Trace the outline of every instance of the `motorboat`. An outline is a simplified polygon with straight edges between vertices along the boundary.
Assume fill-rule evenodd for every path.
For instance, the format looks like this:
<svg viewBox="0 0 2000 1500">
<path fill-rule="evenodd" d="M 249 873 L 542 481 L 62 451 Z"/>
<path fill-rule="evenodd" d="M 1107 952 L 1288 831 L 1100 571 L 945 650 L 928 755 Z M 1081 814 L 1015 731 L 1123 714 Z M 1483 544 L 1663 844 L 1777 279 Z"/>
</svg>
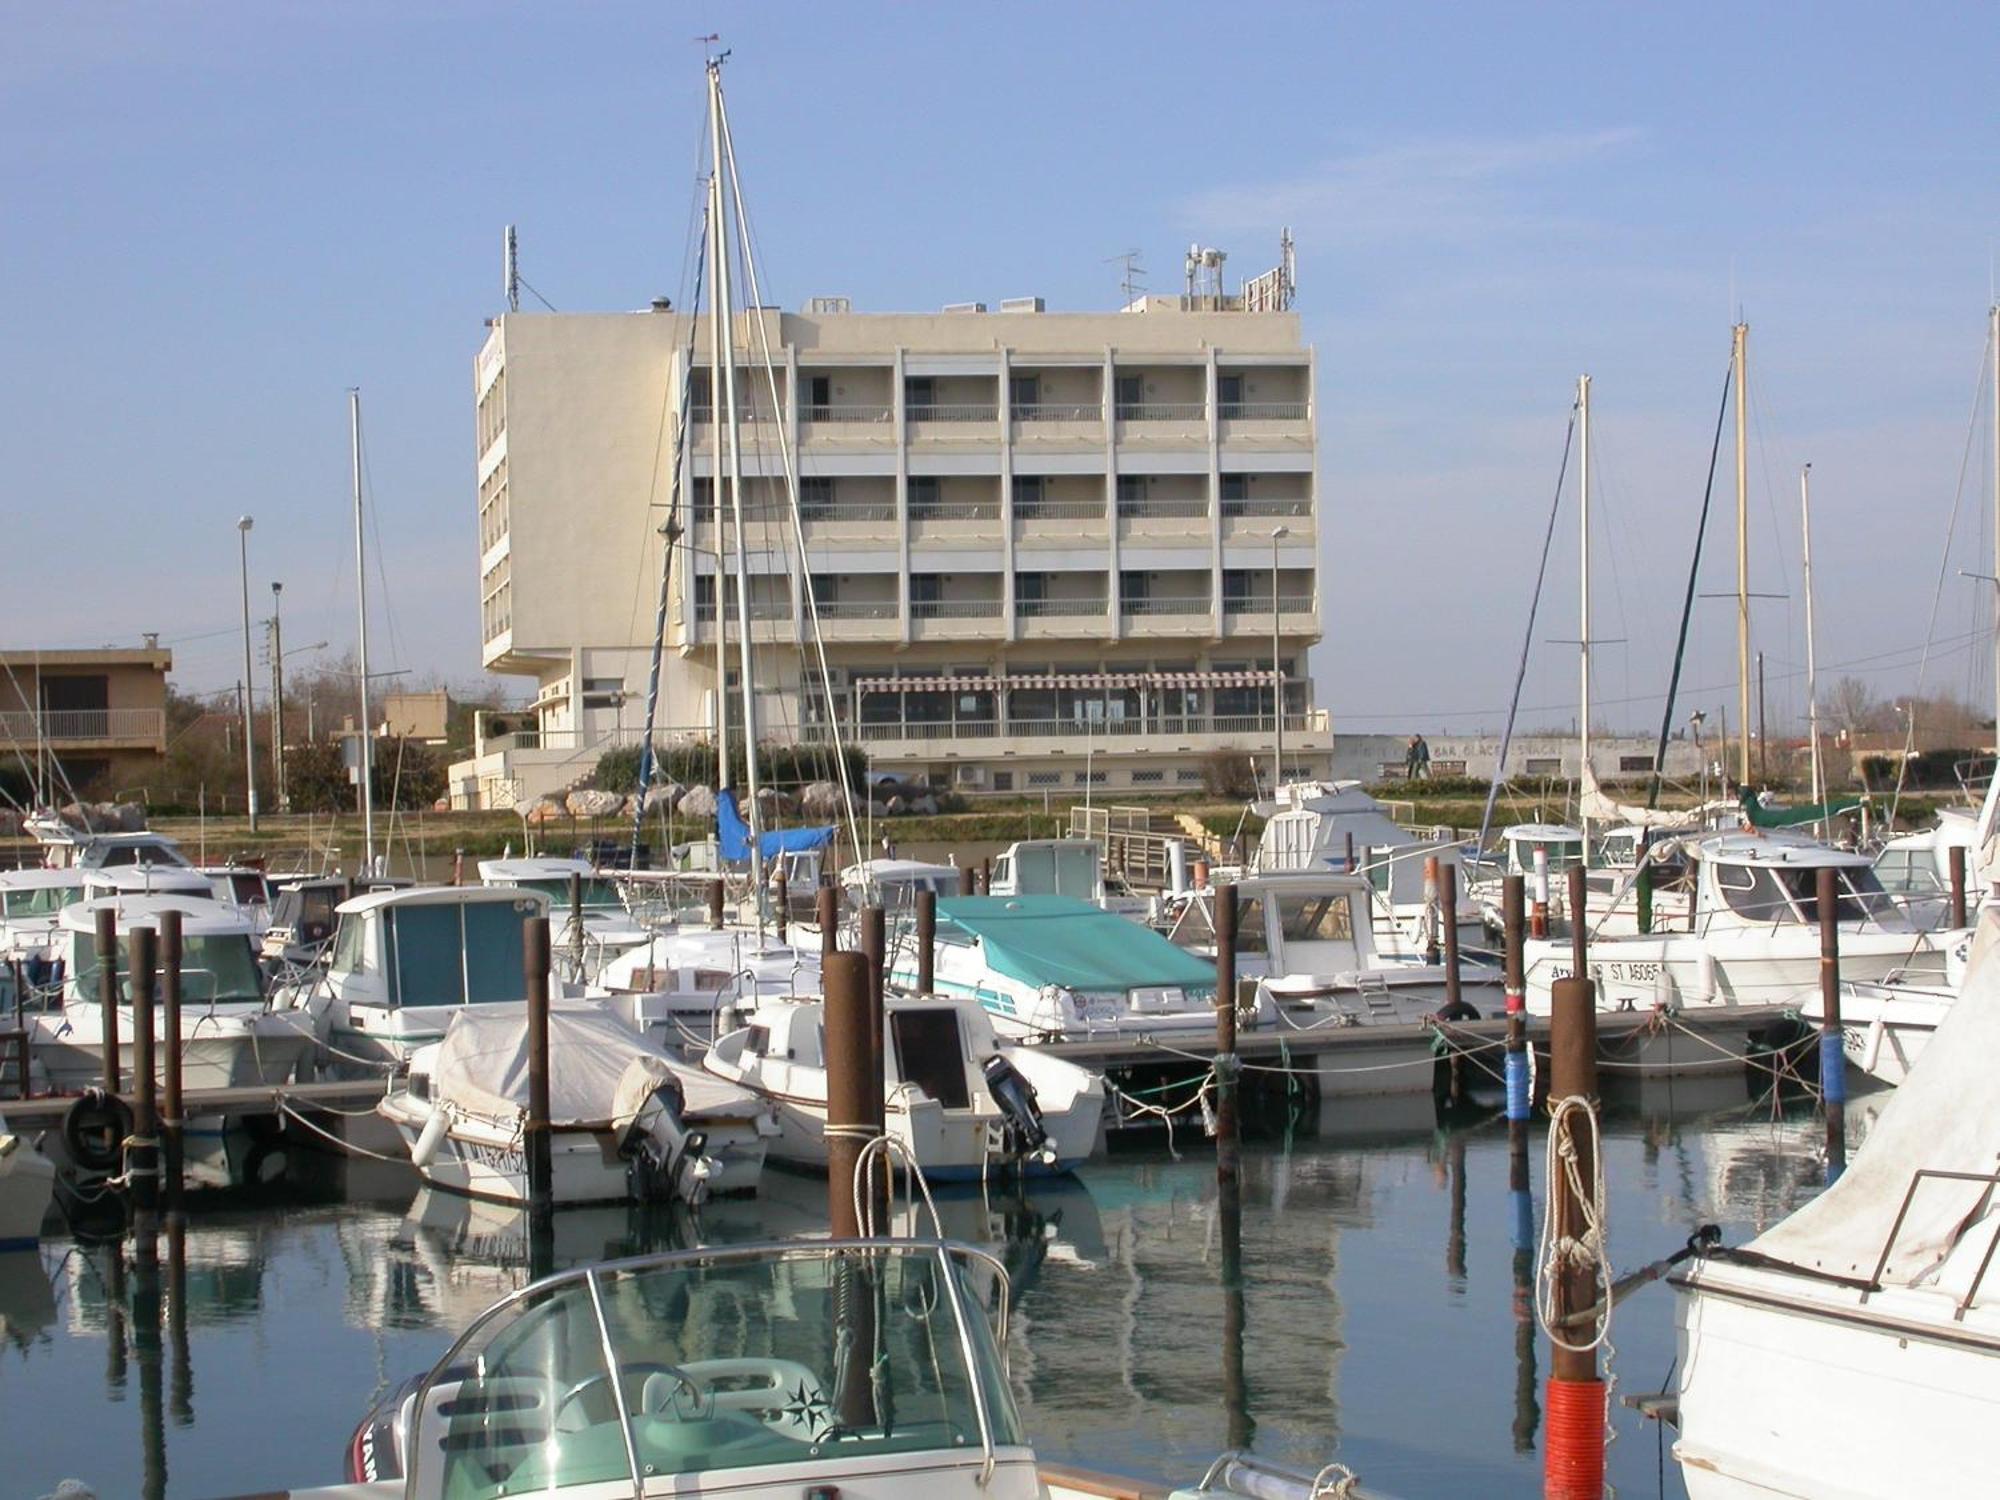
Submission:
<svg viewBox="0 0 2000 1500">
<path fill-rule="evenodd" d="M 0 1120 L 0 1253 L 32 1248 L 38 1241 L 54 1188 L 55 1167 L 24 1138 L 7 1131 L 4 1120 Z"/>
<path fill-rule="evenodd" d="M 571 978 L 593 979 L 610 959 L 647 941 L 651 931 L 626 908 L 617 878 L 594 867 L 590 861 L 577 857 L 537 856 L 480 860 L 477 867 L 482 885 L 526 889 L 543 895 L 549 902 L 556 949 L 571 955 Z M 581 906 L 582 932 L 572 930 L 572 891 Z"/>
<path fill-rule="evenodd" d="M 985 1009 L 970 999 L 890 995 L 884 1004 L 884 1105 L 886 1128 L 932 1180 L 980 1180 L 1013 1169 L 1035 1174 L 1069 1171 L 1089 1158 L 1096 1148 L 1105 1099 L 1103 1080 L 1071 1062 L 1001 1041 Z M 770 1002 L 758 1008 L 746 1027 L 721 1037 L 702 1057 L 702 1066 L 717 1076 L 756 1091 L 777 1108 L 781 1132 L 770 1148 L 775 1161 L 823 1170 L 827 1163 L 828 1084 L 825 1061 L 823 1001 Z"/>
<path fill-rule="evenodd" d="M 134 1028 L 129 940 L 135 927 L 158 929 L 164 912 L 179 912 L 182 926 L 181 1070 L 183 1086 L 189 1090 L 277 1084 L 289 1080 L 315 1049 L 314 1033 L 295 1016 L 269 1003 L 255 953 L 253 923 L 239 908 L 176 894 L 101 898 L 68 906 L 60 916 L 62 977 L 59 1007 L 24 1014 L 30 1035 L 31 1066 L 55 1092 L 78 1091 L 103 1079 L 105 1033 L 96 927 L 99 912 L 112 912 L 117 930 L 116 973 L 122 1077 L 131 1078 Z M 165 1016 L 155 1005 L 154 1037 L 164 1044 Z"/>
<path fill-rule="evenodd" d="M 986 894 L 997 897 L 1032 896 L 1059 896 L 1083 900 L 1136 921 L 1149 922 L 1157 916 L 1158 899 L 1144 895 L 1114 893 L 1107 888 L 1103 844 L 1092 838 L 1067 837 L 1063 838 L 1018 840 L 994 857 Z"/>
<path fill-rule="evenodd" d="M 607 963 L 587 992 L 614 1010 L 631 1029 L 671 1046 L 705 1047 L 720 1031 L 730 1029 L 728 1016 L 752 1011 L 769 1001 L 818 994 L 821 950 L 818 936 L 797 928 L 782 940 L 774 923 L 761 931 L 740 926 L 712 927 L 688 921 L 655 929 L 644 946 L 627 951 Z"/>
<path fill-rule="evenodd" d="M 268 930 L 275 893 L 274 883 L 263 869 L 254 866 L 232 864 L 199 866 L 197 871 L 208 880 L 216 900 L 239 907 L 250 915 L 260 938 Z"/>
<path fill-rule="evenodd" d="M 891 922 L 915 910 L 918 892 L 927 891 L 942 899 L 960 893 L 960 867 L 908 859 L 880 857 L 850 865 L 841 872 L 841 886 L 850 905 L 858 907 L 870 904 L 882 905 Z"/>
<path fill-rule="evenodd" d="M 325 970 L 305 972 L 276 991 L 277 1002 L 309 1014 L 332 1070 L 375 1072 L 405 1063 L 417 1049 L 441 1040 L 452 1017 L 465 1008 L 523 1007 L 527 995 L 523 933 L 530 919 L 548 914 L 545 896 L 514 887 L 414 887 L 368 892 L 337 906 L 338 924 Z"/>
<path fill-rule="evenodd" d="M 191 866 L 164 864 L 133 864 L 82 868 L 83 894 L 85 901 L 125 897 L 176 896 L 234 907 L 234 902 L 218 892 L 216 884 L 208 875 Z"/>
<path fill-rule="evenodd" d="M 1839 991 L 1839 1017 L 1845 1053 L 1852 1065 L 1878 1082 L 1892 1087 L 1902 1083 L 1926 1048 L 1962 989 L 1977 928 L 1963 930 L 1945 954 L 1945 975 L 1909 977 L 1898 974 L 1877 982 L 1843 979 Z M 1816 991 L 1800 1002 L 1800 1020 L 1817 1030 L 1825 1020 L 1824 992 Z"/>
<path fill-rule="evenodd" d="M 1979 808 L 1949 806 L 1940 809 L 1934 826 L 1886 840 L 1874 858 L 1874 871 L 1883 888 L 1903 904 L 1912 921 L 1920 926 L 1942 925 L 1949 911 L 1951 872 L 1950 851 L 1956 847 L 1967 851 L 1965 882 L 1968 908 L 1977 906 L 1988 891 L 1977 866 L 1976 843 Z"/>
<path fill-rule="evenodd" d="M 1784 834 L 1734 833 L 1683 839 L 1694 885 L 1691 911 L 1682 930 L 1588 938 L 1587 957 L 1601 1010 L 1726 1006 L 1794 1006 L 1816 992 L 1820 977 L 1817 884 L 1819 870 L 1832 868 L 1838 883 L 1841 970 L 1844 978 L 1865 982 L 1942 977 L 1954 933 L 1918 931 L 1881 888 L 1866 857 Z M 1565 938 L 1529 941 L 1525 946 L 1527 1005 L 1530 1013 L 1548 1014 L 1552 984 L 1572 971 L 1572 943 Z"/>
<path fill-rule="evenodd" d="M 407 888 L 414 883 L 402 878 L 354 878 L 337 875 L 298 878 L 282 882 L 270 909 L 270 918 L 262 942 L 263 957 L 282 968 L 297 968 L 315 963 L 324 957 L 337 926 L 339 905 L 359 894 Z"/>
<path fill-rule="evenodd" d="M 1991 1060 L 2000 1049 L 2000 910 L 1983 913 L 1962 992 L 1900 1088 L 1889 1096 L 1844 1172 L 1820 1195 L 1744 1245 L 1710 1252 L 1668 1278 L 1680 1295 L 1676 1453 L 1690 1500 L 1733 1500 L 1737 1497 L 1878 1497 L 1985 1493 L 2000 1462 L 2000 1287 L 1987 1275 L 2000 1234 L 2000 1095 L 1991 1087 Z"/>
<path fill-rule="evenodd" d="M 1001 1037 L 1046 1040 L 1178 1032 L 1213 1034 L 1214 1022 L 1214 968 L 1153 931 L 1079 898 L 1056 895 L 956 897 L 938 902 L 933 987 L 937 993 L 970 998 L 986 1009 Z M 917 956 L 909 945 L 898 945 L 889 957 L 889 983 L 909 992 L 918 988 Z M 1274 1019 L 1268 1002 L 1261 1000 L 1249 1023 Z"/>
<path fill-rule="evenodd" d="M 1503 883 L 1506 876 L 1519 876 L 1527 882 L 1528 901 L 1545 901 L 1551 914 L 1563 911 L 1567 904 L 1567 870 L 1586 864 L 1587 842 L 1581 830 L 1560 824 L 1530 823 L 1507 826 L 1501 830 L 1496 851 L 1482 862 L 1474 888 L 1480 901 L 1485 928 L 1494 933 L 1503 932 Z M 1548 890 L 1542 892 L 1538 883 L 1546 873 Z"/>
<path fill-rule="evenodd" d="M 754 1193 L 769 1139 L 778 1132 L 770 1106 L 751 1091 L 679 1061 L 639 1039 L 596 1004 L 568 1002 L 552 1008 L 548 1020 L 552 1196 L 556 1205 L 664 1198 L 697 1205 L 712 1194 Z M 413 1054 L 405 1085 L 382 1099 L 377 1111 L 397 1128 L 423 1180 L 439 1189 L 505 1202 L 528 1201 L 525 1137 L 530 1067 L 526 1008 L 467 1007 L 451 1018 L 442 1040 Z"/>
<path fill-rule="evenodd" d="M 51 868 L 104 868 L 131 865 L 161 865 L 193 867 L 176 840 L 153 831 L 84 832 L 55 817 L 28 818 L 25 826 L 42 850 L 44 864 Z"/>
<path fill-rule="evenodd" d="M 30 868 L 0 872 L 0 960 L 22 961 L 32 971 L 25 976 L 30 984 L 39 985 L 49 982 L 45 967 L 57 943 L 58 919 L 63 908 L 84 898 L 82 879 L 74 869 Z"/>
</svg>

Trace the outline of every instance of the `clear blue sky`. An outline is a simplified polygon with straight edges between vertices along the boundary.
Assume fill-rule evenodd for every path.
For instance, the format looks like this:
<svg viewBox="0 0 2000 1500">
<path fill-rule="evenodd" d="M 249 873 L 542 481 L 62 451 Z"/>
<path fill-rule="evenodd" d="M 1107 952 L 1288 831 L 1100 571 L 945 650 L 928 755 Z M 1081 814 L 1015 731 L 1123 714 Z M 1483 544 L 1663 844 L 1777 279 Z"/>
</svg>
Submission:
<svg viewBox="0 0 2000 1500">
<path fill-rule="evenodd" d="M 0 68 L 0 450 L 5 452 L 6 644 L 104 643 L 162 631 L 189 689 L 223 688 L 237 677 L 235 516 L 254 512 L 252 586 L 285 580 L 288 640 L 352 640 L 344 388 L 364 388 L 390 612 L 378 622 L 383 656 L 462 679 L 478 673 L 471 358 L 499 301 L 501 226 L 520 225 L 526 277 L 561 310 L 632 308 L 679 285 L 700 124 L 700 32 L 724 32 L 733 113 L 771 301 L 840 292 L 877 311 L 1038 292 L 1060 309 L 1116 306 L 1116 252 L 1141 247 L 1155 289 L 1173 290 L 1190 239 L 1229 248 L 1232 272 L 1262 270 L 1287 222 L 1299 238 L 1300 308 L 1320 356 L 1324 643 L 1314 656 L 1321 697 L 1350 729 L 1495 724 L 1507 698 L 1575 375 L 1593 373 L 1600 511 L 1597 625 L 1605 718 L 1655 722 L 1736 306 L 1752 323 L 1754 587 L 1791 596 L 1757 606 L 1775 716 L 1801 704 L 1796 469 L 1814 462 L 1821 657 L 1829 676 L 1864 658 L 1884 694 L 1912 683 L 1974 409 L 1999 216 L 1992 64 L 2000 52 L 2000 7 L 1922 6 L 965 5 L 259 4 L 9 7 Z M 1985 587 L 1955 576 L 1991 554 L 1982 418 L 1941 607 L 1929 684 L 1989 699 Z M 1701 606 L 1689 679 L 1711 710 L 1733 697 L 1733 615 L 1717 601 Z M 1534 723 L 1568 723 L 1576 696 L 1573 652 L 1539 644 L 1527 694 Z M 1541 637 L 1576 636 L 1574 511 L 1564 513 Z M 1704 590 L 1733 587 L 1726 496 Z"/>
</svg>

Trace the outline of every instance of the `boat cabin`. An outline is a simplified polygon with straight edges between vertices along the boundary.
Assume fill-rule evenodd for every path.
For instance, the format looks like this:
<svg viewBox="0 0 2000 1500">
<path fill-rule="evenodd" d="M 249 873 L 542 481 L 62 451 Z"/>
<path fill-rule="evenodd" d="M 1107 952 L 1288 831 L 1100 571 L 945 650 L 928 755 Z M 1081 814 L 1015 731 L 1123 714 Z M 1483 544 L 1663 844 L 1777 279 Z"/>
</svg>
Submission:
<svg viewBox="0 0 2000 1500">
<path fill-rule="evenodd" d="M 30 827 L 43 849 L 44 862 L 51 868 L 105 868 L 134 865 L 162 865 L 187 867 L 192 865 L 175 840 L 157 832 L 85 833 L 45 820 L 38 820 Z"/>
<path fill-rule="evenodd" d="M 181 983 L 184 1006 L 206 1008 L 212 1005 L 264 1005 L 264 978 L 257 961 L 253 924 L 239 909 L 209 900 L 173 894 L 105 897 L 68 906 L 60 916 L 64 1000 L 94 1002 L 99 999 L 99 955 L 96 930 L 98 912 L 108 909 L 116 914 L 118 988 L 122 1003 L 131 1003 L 129 934 L 138 926 L 158 930 L 163 912 L 179 911 L 182 923 Z"/>
<path fill-rule="evenodd" d="M 82 871 L 85 899 L 91 901 L 122 896 L 173 895 L 234 906 L 233 902 L 219 896 L 214 883 L 209 876 L 190 866 L 163 864 L 136 864 L 102 867 L 84 867 Z"/>
<path fill-rule="evenodd" d="M 479 861 L 478 868 L 481 883 L 488 887 L 515 887 L 543 894 L 558 918 L 569 911 L 571 881 L 573 877 L 580 880 L 582 903 L 586 916 L 607 912 L 623 919 L 627 913 L 616 881 L 600 873 L 588 860 L 572 857 L 513 857 Z"/>
<path fill-rule="evenodd" d="M 72 869 L 32 868 L 0 872 L 0 924 L 10 929 L 19 922 L 47 924 L 66 906 L 84 899 L 83 883 L 78 872 Z"/>
<path fill-rule="evenodd" d="M 217 900 L 245 907 L 262 907 L 268 911 L 273 902 L 274 886 L 268 875 L 261 869 L 250 865 L 200 866 L 199 873 L 208 880 Z"/>
<path fill-rule="evenodd" d="M 308 960 L 333 936 L 338 921 L 337 910 L 341 903 L 359 894 L 408 888 L 413 882 L 403 879 L 356 880 L 341 876 L 324 876 L 292 881 L 282 886 L 271 907 L 270 925 L 264 939 L 265 956 L 296 963 Z"/>
<path fill-rule="evenodd" d="M 1105 895 L 1102 845 L 1091 839 L 1019 840 L 994 859 L 989 894 L 994 896 L 1043 895 L 1066 896 L 1101 904 Z"/>
<path fill-rule="evenodd" d="M 960 872 L 957 866 L 902 859 L 878 858 L 847 867 L 842 873 L 842 883 L 855 905 L 880 904 L 891 915 L 914 910 L 918 893 L 927 889 L 940 899 L 958 895 Z"/>
<path fill-rule="evenodd" d="M 365 894 L 340 904 L 328 975 L 345 1003 L 386 1009 L 522 1002 L 526 997 L 523 932 L 529 918 L 548 915 L 548 899 L 539 893 L 513 887 L 421 887 Z"/>
<path fill-rule="evenodd" d="M 1552 879 L 1560 877 L 1569 869 L 1586 863 L 1586 846 L 1584 836 L 1580 831 L 1563 825 L 1524 824 L 1508 826 L 1501 833 L 1503 874 L 1519 874 L 1532 880 L 1536 872 L 1536 857 L 1539 852 L 1546 852 L 1548 870 Z"/>
<path fill-rule="evenodd" d="M 1710 926 L 1818 925 L 1818 871 L 1829 866 L 1836 871 L 1838 920 L 1844 924 L 1869 924 L 1884 930 L 1905 930 L 1911 926 L 1893 898 L 1884 890 L 1867 857 L 1800 838 L 1766 834 L 1740 833 L 1709 836 L 1686 846 L 1698 865 L 1697 919 L 1704 929 Z"/>
<path fill-rule="evenodd" d="M 1373 921 L 1378 896 L 1367 877 L 1331 872 L 1254 875 L 1237 883 L 1237 969 L 1240 977 L 1347 973 L 1376 969 L 1382 962 L 1375 949 Z M 1215 945 L 1211 900 L 1203 899 L 1187 903 L 1170 934 L 1173 943 L 1191 950 L 1212 955 Z"/>
</svg>

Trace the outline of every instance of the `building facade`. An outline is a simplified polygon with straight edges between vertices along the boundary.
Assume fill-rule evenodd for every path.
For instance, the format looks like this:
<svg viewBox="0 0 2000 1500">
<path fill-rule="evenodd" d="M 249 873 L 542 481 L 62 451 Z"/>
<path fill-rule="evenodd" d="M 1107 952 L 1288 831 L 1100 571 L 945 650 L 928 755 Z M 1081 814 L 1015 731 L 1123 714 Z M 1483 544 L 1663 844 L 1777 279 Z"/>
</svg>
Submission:
<svg viewBox="0 0 2000 1500">
<path fill-rule="evenodd" d="M 1249 751 L 1266 777 L 1277 735 L 1271 663 L 1281 663 L 1286 774 L 1323 776 L 1330 769 L 1331 727 L 1311 703 L 1305 655 L 1319 636 L 1314 362 L 1292 311 L 1246 311 L 1234 297 L 1148 297 L 1115 314 L 1050 314 L 1036 300 L 923 315 L 850 313 L 843 299 L 819 299 L 802 315 L 765 309 L 735 317 L 738 463 L 743 480 L 742 568 L 733 515 L 717 516 L 715 475 L 730 472 L 726 433 L 714 419 L 708 321 L 664 310 L 612 315 L 508 314 L 495 320 L 475 363 L 483 662 L 535 680 L 533 707 L 480 734 L 474 758 L 453 768 L 453 801 L 490 807 L 560 791 L 587 773 L 605 747 L 638 739 L 678 444 L 685 437 L 689 476 L 665 597 L 665 664 L 656 723 L 665 739 L 710 737 L 723 646 L 733 723 L 739 719 L 737 576 L 746 577 L 759 737 L 772 742 L 857 742 L 878 766 L 973 794 L 1133 794 L 1201 784 L 1203 759 L 1218 749 Z M 798 472 L 798 514 L 787 504 L 787 463 Z"/>
<path fill-rule="evenodd" d="M 0 742 L 11 765 L 44 786 L 51 800 L 66 801 L 72 787 L 78 795 L 102 797 L 145 789 L 163 766 L 167 744 L 166 679 L 172 664 L 171 652 L 152 644 L 136 649 L 0 650 Z"/>
</svg>

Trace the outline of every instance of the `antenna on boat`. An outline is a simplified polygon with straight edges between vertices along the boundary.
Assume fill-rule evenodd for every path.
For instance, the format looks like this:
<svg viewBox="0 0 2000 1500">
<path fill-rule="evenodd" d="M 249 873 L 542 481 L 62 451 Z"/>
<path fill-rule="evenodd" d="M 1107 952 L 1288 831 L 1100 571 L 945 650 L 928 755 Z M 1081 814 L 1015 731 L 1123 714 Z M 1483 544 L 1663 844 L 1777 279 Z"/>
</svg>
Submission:
<svg viewBox="0 0 2000 1500">
<path fill-rule="evenodd" d="M 509 224 L 504 232 L 503 269 L 503 289 L 509 312 L 518 312 L 520 307 L 520 293 L 521 281 L 519 271 L 518 240 L 516 226 Z"/>
</svg>

